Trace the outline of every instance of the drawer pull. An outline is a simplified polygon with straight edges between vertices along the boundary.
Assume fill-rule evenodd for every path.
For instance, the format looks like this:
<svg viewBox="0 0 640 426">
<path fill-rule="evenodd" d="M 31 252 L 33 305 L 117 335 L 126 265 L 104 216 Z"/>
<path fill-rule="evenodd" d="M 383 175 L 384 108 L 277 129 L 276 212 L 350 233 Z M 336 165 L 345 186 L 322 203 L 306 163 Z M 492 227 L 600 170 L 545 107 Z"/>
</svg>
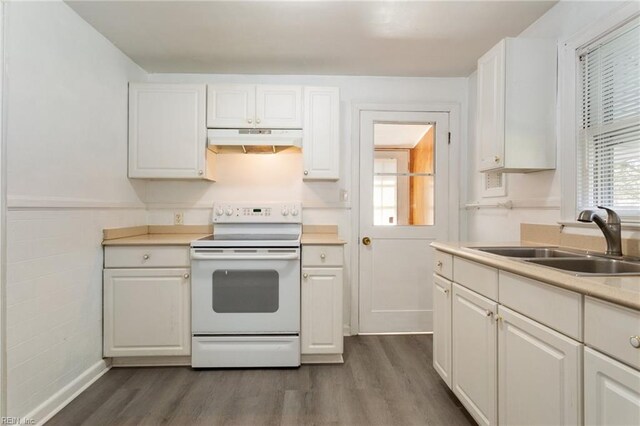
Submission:
<svg viewBox="0 0 640 426">
<path fill-rule="evenodd" d="M 143 257 L 144 260 L 148 260 L 150 257 L 150 255 L 148 254 L 144 254 Z"/>
<path fill-rule="evenodd" d="M 436 265 L 438 268 L 442 268 L 443 264 L 442 261 L 437 261 Z"/>
<path fill-rule="evenodd" d="M 636 348 L 640 348 L 640 336 L 631 336 L 629 340 L 630 343 L 632 347 Z"/>
</svg>

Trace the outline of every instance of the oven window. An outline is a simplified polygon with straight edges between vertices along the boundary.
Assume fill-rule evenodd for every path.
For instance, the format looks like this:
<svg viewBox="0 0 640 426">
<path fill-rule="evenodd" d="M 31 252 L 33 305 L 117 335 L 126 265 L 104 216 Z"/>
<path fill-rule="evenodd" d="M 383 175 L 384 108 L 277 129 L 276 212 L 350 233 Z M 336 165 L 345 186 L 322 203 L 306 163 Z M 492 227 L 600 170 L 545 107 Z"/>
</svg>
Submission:
<svg viewBox="0 0 640 426">
<path fill-rule="evenodd" d="M 275 313 L 279 307 L 279 273 L 274 270 L 216 270 L 212 276 L 212 308 L 217 313 Z"/>
</svg>

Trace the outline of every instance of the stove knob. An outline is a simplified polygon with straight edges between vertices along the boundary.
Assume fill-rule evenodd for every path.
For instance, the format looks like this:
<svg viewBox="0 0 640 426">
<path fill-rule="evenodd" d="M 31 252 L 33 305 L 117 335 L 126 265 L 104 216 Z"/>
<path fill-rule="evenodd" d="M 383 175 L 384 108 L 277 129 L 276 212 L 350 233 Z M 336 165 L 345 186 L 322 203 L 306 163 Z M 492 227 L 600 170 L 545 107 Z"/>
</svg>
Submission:
<svg viewBox="0 0 640 426">
<path fill-rule="evenodd" d="M 216 210 L 216 215 L 218 216 L 222 216 L 224 213 L 224 209 L 220 207 L 219 206 Z"/>
<path fill-rule="evenodd" d="M 281 212 L 282 216 L 288 216 L 289 212 L 288 208 L 286 206 L 284 207 L 283 207 Z"/>
<path fill-rule="evenodd" d="M 233 210 L 232 208 L 228 208 L 226 211 L 226 215 L 229 216 L 231 216 L 233 214 Z"/>
<path fill-rule="evenodd" d="M 294 216 L 298 216 L 299 212 L 297 208 L 295 207 L 293 207 L 291 211 L 291 215 Z"/>
</svg>

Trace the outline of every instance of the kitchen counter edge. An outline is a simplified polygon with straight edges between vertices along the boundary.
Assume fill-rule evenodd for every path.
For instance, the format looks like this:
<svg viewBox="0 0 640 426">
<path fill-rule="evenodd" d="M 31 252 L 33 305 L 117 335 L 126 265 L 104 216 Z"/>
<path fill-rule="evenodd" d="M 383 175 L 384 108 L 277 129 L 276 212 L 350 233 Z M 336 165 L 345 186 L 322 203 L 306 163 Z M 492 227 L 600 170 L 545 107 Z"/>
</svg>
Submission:
<svg viewBox="0 0 640 426">
<path fill-rule="evenodd" d="M 432 242 L 431 246 L 437 250 L 499 269 L 589 296 L 604 300 L 640 311 L 640 276 L 577 276 L 517 260 L 503 256 L 483 252 L 473 249 L 473 247 L 500 246 L 507 246 L 506 244 L 458 243 Z M 633 286 L 637 283 L 637 287 L 628 290 L 619 287 L 623 285 Z M 517 244 L 508 244 L 512 246 Z"/>
</svg>

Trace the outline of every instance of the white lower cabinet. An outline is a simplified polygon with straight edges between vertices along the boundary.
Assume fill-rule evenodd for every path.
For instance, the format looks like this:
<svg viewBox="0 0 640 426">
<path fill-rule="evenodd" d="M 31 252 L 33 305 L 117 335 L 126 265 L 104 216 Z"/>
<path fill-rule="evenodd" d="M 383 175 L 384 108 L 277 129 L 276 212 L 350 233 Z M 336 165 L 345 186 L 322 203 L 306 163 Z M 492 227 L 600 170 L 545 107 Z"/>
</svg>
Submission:
<svg viewBox="0 0 640 426">
<path fill-rule="evenodd" d="M 129 269 L 104 269 L 104 357 L 169 356 L 189 355 L 191 338 L 190 315 L 190 277 L 188 268 L 133 268 Z"/>
<path fill-rule="evenodd" d="M 498 309 L 499 320 L 498 325 L 498 423 L 502 425 L 575 425 L 581 423 L 581 355 L 583 345 L 543 325 L 500 305 Z"/>
<path fill-rule="evenodd" d="M 302 316 L 301 321 L 301 336 L 301 354 L 330 354 L 343 353 L 342 308 L 342 268 L 304 268 L 301 291 L 302 302 L 301 307 Z"/>
<path fill-rule="evenodd" d="M 302 251 L 301 310 L 301 361 L 305 363 L 342 362 L 343 340 L 343 247 L 334 245 L 304 245 Z"/>
<path fill-rule="evenodd" d="M 447 385 L 451 388 L 451 305 L 451 282 L 435 274 L 433 276 L 433 310 L 434 314 L 433 323 L 433 366 L 440 375 Z"/>
<path fill-rule="evenodd" d="M 640 371 L 634 369 L 586 346 L 584 352 L 584 424 L 589 425 L 600 425 L 604 426 L 617 425 L 640 425 Z"/>
<path fill-rule="evenodd" d="M 452 390 L 469 412 L 480 425 L 497 425 L 497 329 L 494 317 L 497 309 L 497 303 L 454 283 L 453 288 L 452 315 L 452 350 L 453 354 L 452 369 Z"/>
</svg>

